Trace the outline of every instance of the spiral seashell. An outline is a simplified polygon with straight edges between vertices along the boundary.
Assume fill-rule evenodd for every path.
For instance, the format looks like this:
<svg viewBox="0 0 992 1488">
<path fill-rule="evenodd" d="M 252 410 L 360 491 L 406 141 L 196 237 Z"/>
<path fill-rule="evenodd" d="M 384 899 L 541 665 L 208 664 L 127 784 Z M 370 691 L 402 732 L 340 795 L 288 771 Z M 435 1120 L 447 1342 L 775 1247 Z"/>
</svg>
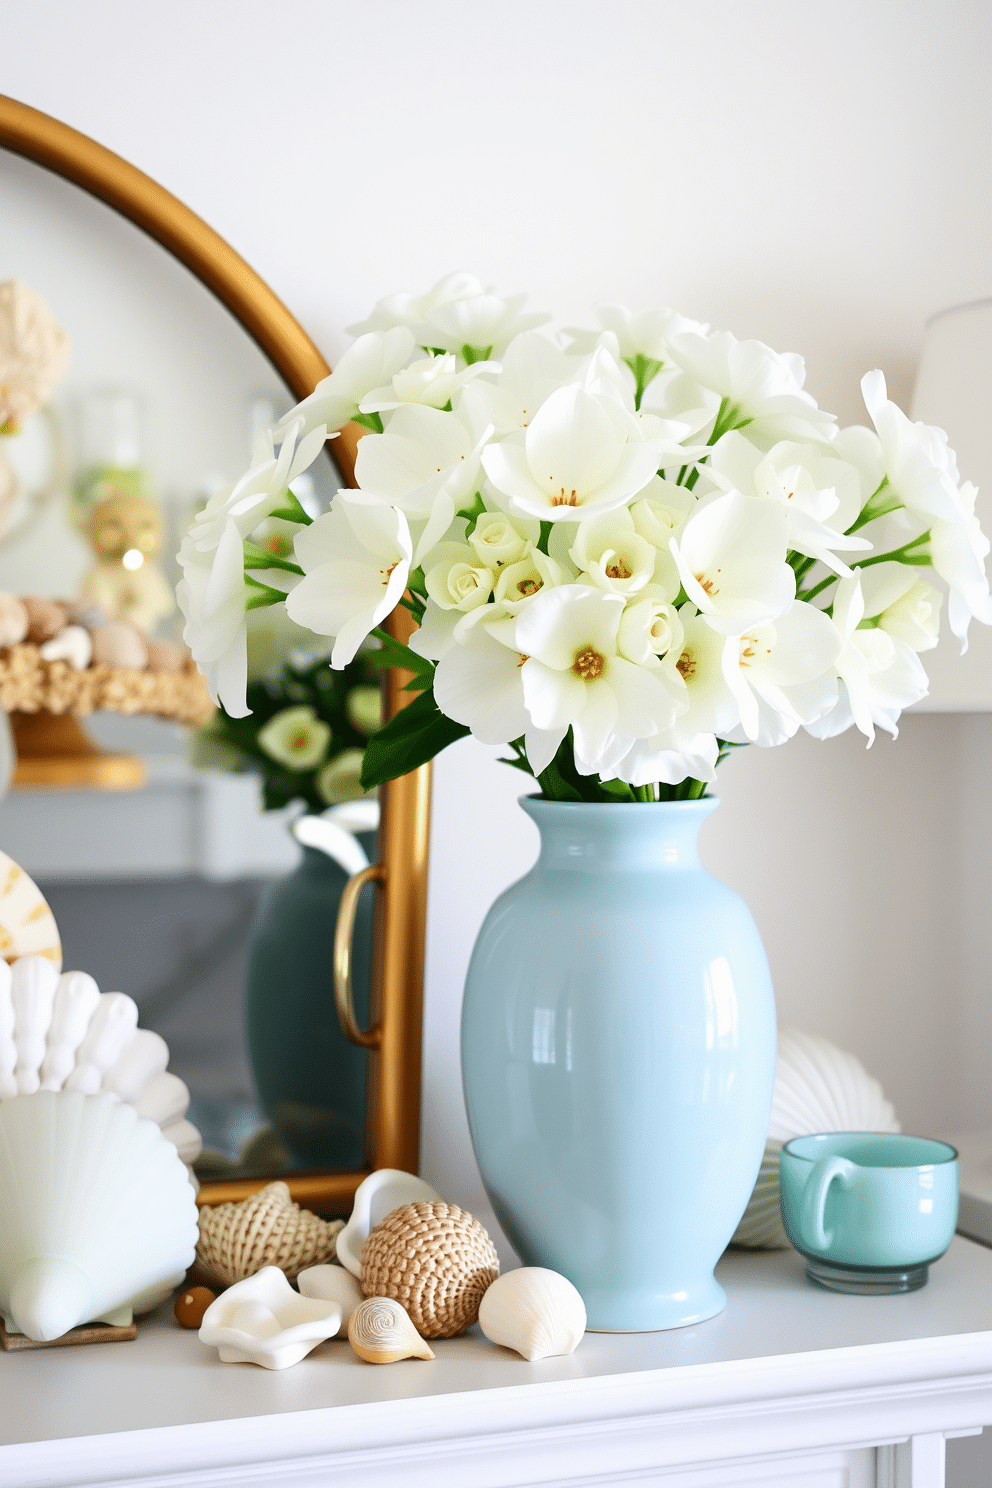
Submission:
<svg viewBox="0 0 992 1488">
<path fill-rule="evenodd" d="M 477 1319 L 482 1296 L 499 1274 L 499 1260 L 492 1240 L 478 1220 L 457 1206 L 438 1201 L 407 1204 L 393 1211 L 371 1232 L 362 1252 L 362 1288 L 367 1296 L 391 1296 L 402 1303 L 419 1333 L 428 1338 L 451 1337 L 468 1329 Z"/>
<path fill-rule="evenodd" d="M 337 1236 L 343 1224 L 340 1220 L 327 1222 L 292 1201 L 287 1183 L 279 1181 L 269 1184 L 243 1202 L 201 1208 L 195 1270 L 204 1279 L 227 1288 L 268 1267 L 277 1266 L 292 1282 L 301 1271 L 328 1262 L 334 1255 Z"/>
<path fill-rule="evenodd" d="M 531 1362 L 547 1357 L 571 1354 L 581 1340 L 586 1328 L 586 1310 L 580 1293 L 567 1278 L 547 1268 L 523 1267 L 498 1277 L 486 1292 L 479 1307 L 479 1322 L 483 1333 L 492 1342 L 512 1349 Z"/>
<path fill-rule="evenodd" d="M 352 1315 L 348 1325 L 348 1338 L 355 1353 L 366 1362 L 376 1364 L 390 1363 L 409 1358 L 434 1359 L 434 1353 L 417 1331 L 403 1306 L 393 1298 L 374 1296 L 365 1299 Z"/>
<path fill-rule="evenodd" d="M 196 1199 L 175 1149 L 152 1123 L 139 1119 L 132 1107 L 106 1097 L 63 1091 L 41 1091 L 0 1103 L 0 1310 L 15 1327 L 36 1341 L 51 1341 L 81 1323 L 103 1319 L 122 1310 L 139 1311 L 156 1304 L 181 1281 L 193 1255 L 197 1232 Z"/>
<path fill-rule="evenodd" d="M 752 1196 L 731 1243 L 750 1248 L 788 1248 L 789 1244 L 780 1219 L 779 1158 L 783 1143 L 797 1136 L 840 1131 L 899 1132 L 901 1128 L 892 1105 L 885 1097 L 880 1083 L 869 1075 L 858 1059 L 820 1037 L 789 1029 L 780 1030 L 775 1085 L 766 1148 Z"/>
<path fill-rule="evenodd" d="M 44 955 L 22 955 L 10 964 L 0 960 L 0 1102 L 36 1092 L 74 1091 L 87 1095 L 103 1094 L 134 1107 L 140 1117 L 154 1121 L 190 1166 L 203 1146 L 198 1130 L 184 1119 L 190 1097 L 185 1083 L 167 1071 L 169 1050 L 159 1034 L 138 1028 L 138 1008 L 132 999 L 121 992 L 101 993 L 94 979 L 80 970 L 63 973 Z M 0 894 L 0 916 L 6 901 Z"/>
</svg>

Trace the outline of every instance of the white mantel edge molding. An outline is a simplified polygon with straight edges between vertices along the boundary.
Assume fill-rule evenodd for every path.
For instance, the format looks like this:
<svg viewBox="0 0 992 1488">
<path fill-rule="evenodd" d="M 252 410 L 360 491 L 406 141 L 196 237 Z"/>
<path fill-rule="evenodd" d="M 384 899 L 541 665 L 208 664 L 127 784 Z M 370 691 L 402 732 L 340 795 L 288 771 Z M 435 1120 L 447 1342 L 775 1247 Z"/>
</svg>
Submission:
<svg viewBox="0 0 992 1488">
<path fill-rule="evenodd" d="M 613 1482 L 692 1466 L 784 1458 L 903 1442 L 925 1435 L 962 1436 L 992 1421 L 992 1332 L 661 1370 L 149 1429 L 0 1448 L 0 1480 L 6 1488 L 57 1488 L 133 1484 L 145 1488 L 234 1488 L 235 1484 L 316 1488 L 361 1481 L 364 1488 L 404 1481 L 404 1488 L 495 1488 L 508 1483 L 551 1484 Z"/>
</svg>

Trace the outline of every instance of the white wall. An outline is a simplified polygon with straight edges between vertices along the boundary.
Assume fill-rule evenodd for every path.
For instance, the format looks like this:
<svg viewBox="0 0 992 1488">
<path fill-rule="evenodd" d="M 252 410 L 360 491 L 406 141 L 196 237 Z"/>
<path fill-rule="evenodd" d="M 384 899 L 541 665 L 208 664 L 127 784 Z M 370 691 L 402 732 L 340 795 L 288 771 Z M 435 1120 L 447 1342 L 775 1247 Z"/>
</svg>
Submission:
<svg viewBox="0 0 992 1488">
<path fill-rule="evenodd" d="M 0 87 L 95 136 L 163 182 L 222 232 L 282 296 L 332 361 L 346 343 L 343 327 L 391 288 L 424 286 L 453 266 L 470 266 L 508 292 L 523 288 L 567 323 L 601 300 L 673 304 L 690 314 L 806 356 L 811 390 L 845 420 L 859 418 L 857 382 L 864 368 L 883 366 L 895 397 L 908 401 L 924 319 L 939 308 L 992 293 L 992 200 L 987 189 L 990 8 L 980 0 L 753 0 L 684 5 L 661 0 L 427 0 L 359 6 L 323 0 L 174 0 L 166 7 L 107 0 L 38 0 L 5 16 Z M 988 1125 L 989 717 L 911 718 L 895 747 L 882 740 L 869 755 L 854 738 L 735 759 L 725 773 L 725 806 L 707 829 L 710 861 L 749 898 L 767 941 L 784 1016 L 854 1047 L 884 1079 L 909 1126 Z M 471 745 L 460 745 L 438 764 L 427 1003 L 425 1168 L 454 1198 L 481 1206 L 457 1089 L 457 1002 L 471 938 L 490 897 L 527 862 L 530 826 L 512 816 L 517 779 Z"/>
</svg>

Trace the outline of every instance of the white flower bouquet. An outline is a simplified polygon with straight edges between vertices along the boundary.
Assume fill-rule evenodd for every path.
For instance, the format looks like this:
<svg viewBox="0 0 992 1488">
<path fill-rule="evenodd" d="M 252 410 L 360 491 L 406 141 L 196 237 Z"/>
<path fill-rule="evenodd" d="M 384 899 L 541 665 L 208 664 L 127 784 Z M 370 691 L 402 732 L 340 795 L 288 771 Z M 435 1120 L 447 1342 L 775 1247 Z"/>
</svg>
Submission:
<svg viewBox="0 0 992 1488">
<path fill-rule="evenodd" d="M 943 595 L 950 627 L 964 650 L 971 618 L 992 624 L 986 540 L 974 514 L 975 488 L 961 483 L 943 431 L 910 421 L 887 397 L 882 372 L 868 372 L 860 385 L 874 427 L 839 428 L 804 389 L 803 361 L 662 310 L 639 315 L 605 306 L 598 331 L 536 329 L 546 321 L 460 273 L 421 296 L 402 294 L 380 301 L 335 370 L 265 438 L 245 476 L 199 515 L 180 552 L 185 639 L 229 715 L 245 715 L 245 613 L 278 602 L 299 625 L 334 640 L 331 666 L 344 668 L 371 635 L 383 644 L 382 661 L 413 670 L 416 695 L 368 744 L 362 781 L 370 787 L 420 765 L 464 733 L 512 750 L 512 761 L 538 778 L 548 799 L 610 801 L 699 798 L 731 746 L 782 744 L 801 728 L 822 739 L 856 725 L 871 743 L 876 725 L 896 735 L 899 713 L 928 693 L 920 655 L 936 645 Z M 329 512 L 311 521 L 287 488 L 346 421 L 366 425 L 356 464 L 357 489 L 339 490 Z M 249 536 L 270 515 L 298 522 L 294 561 L 273 558 Z M 381 628 L 397 605 L 406 606 L 416 627 L 407 647 Z"/>
</svg>

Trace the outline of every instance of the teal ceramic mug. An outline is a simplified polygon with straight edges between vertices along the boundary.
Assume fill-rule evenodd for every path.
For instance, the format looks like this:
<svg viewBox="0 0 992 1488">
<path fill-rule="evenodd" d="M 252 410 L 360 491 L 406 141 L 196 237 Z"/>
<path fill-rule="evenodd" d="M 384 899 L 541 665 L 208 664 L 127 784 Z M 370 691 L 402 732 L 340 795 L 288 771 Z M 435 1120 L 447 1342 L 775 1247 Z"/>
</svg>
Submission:
<svg viewBox="0 0 992 1488">
<path fill-rule="evenodd" d="M 860 1294 L 908 1292 L 925 1285 L 929 1265 L 945 1252 L 954 1233 L 958 1208 L 958 1154 L 952 1146 L 932 1139 L 884 1133 L 834 1133 L 794 1138 L 782 1147 L 780 1162 L 782 1220 L 789 1241 L 805 1257 L 809 1279 L 832 1290 Z"/>
</svg>

